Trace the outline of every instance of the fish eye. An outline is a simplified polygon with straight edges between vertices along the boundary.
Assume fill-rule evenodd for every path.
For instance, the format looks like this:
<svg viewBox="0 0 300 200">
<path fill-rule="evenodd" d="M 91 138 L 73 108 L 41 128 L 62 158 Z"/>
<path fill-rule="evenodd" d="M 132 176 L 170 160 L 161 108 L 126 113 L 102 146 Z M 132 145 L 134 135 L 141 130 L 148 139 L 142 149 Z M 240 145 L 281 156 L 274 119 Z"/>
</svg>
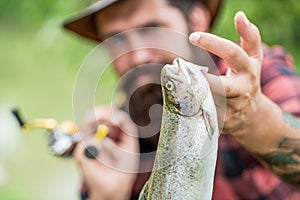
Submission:
<svg viewBox="0 0 300 200">
<path fill-rule="evenodd" d="M 165 86 L 169 91 L 174 89 L 174 83 L 170 81 L 168 81 Z"/>
</svg>

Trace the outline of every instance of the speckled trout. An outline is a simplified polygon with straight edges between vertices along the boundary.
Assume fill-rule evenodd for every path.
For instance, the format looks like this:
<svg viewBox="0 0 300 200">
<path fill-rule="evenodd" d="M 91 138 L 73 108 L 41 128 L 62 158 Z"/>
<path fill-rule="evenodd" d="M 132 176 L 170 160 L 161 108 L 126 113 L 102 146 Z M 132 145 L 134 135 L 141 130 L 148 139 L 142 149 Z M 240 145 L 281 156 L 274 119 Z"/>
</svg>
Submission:
<svg viewBox="0 0 300 200">
<path fill-rule="evenodd" d="M 219 132 L 216 109 L 209 85 L 204 76 L 208 69 L 204 67 L 197 66 L 182 59 L 176 58 L 172 65 L 166 64 L 161 71 L 161 81 L 163 93 L 163 111 L 162 122 L 159 141 L 152 173 L 149 179 L 144 186 L 139 197 L 140 200 L 164 200 L 168 199 L 189 200 L 207 200 L 212 198 L 213 185 L 217 153 Z"/>
</svg>

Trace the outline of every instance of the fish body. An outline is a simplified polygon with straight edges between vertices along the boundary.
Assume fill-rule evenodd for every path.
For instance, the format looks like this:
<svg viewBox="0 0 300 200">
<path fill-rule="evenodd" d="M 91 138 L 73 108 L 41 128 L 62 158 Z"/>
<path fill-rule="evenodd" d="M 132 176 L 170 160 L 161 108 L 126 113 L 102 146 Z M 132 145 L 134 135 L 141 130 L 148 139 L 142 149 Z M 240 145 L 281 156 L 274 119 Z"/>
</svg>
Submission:
<svg viewBox="0 0 300 200">
<path fill-rule="evenodd" d="M 193 200 L 197 199 L 206 200 L 211 199 L 212 195 L 214 177 L 217 154 L 219 131 L 218 126 L 216 109 L 208 83 L 203 74 L 207 72 L 207 68 L 201 67 L 185 61 L 181 59 L 175 59 L 172 65 L 165 65 L 161 73 L 161 81 L 163 93 L 163 111 L 162 122 L 159 141 L 152 173 L 149 179 L 144 186 L 139 197 L 140 200 L 166 200 L 164 199 Z"/>
</svg>

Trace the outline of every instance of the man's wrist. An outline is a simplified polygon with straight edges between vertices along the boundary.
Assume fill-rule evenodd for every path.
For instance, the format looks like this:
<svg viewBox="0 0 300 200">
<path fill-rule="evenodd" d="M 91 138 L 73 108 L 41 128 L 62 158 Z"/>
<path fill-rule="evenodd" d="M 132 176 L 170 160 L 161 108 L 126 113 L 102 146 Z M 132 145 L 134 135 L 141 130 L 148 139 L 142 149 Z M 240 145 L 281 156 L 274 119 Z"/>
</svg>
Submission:
<svg viewBox="0 0 300 200">
<path fill-rule="evenodd" d="M 277 105 L 265 96 L 266 95 L 261 94 L 256 101 L 257 102 L 256 107 L 253 108 L 254 110 L 252 117 L 250 117 L 248 122 L 246 122 L 244 127 L 233 135 L 245 148 L 251 152 L 256 154 L 267 153 L 276 147 L 278 142 L 280 139 L 282 132 L 282 122 L 281 118 L 282 112 L 278 105 Z"/>
</svg>

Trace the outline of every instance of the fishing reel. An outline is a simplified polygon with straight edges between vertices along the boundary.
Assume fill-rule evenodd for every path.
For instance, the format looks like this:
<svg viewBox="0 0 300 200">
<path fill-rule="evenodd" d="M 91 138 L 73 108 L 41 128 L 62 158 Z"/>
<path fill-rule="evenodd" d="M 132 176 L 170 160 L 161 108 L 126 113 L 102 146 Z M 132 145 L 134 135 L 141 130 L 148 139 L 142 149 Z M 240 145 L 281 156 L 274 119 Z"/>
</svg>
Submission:
<svg viewBox="0 0 300 200">
<path fill-rule="evenodd" d="M 64 121 L 59 124 L 55 119 L 49 118 L 48 119 L 44 118 L 38 118 L 31 121 L 27 123 L 22 118 L 18 109 L 13 109 L 12 113 L 16 118 L 21 128 L 22 132 L 27 133 L 34 129 L 39 128 L 46 130 L 47 132 L 48 149 L 51 154 L 60 157 L 67 158 L 72 157 L 73 152 L 77 144 L 83 139 L 82 136 L 78 130 L 77 125 L 72 121 Z M 94 142 L 89 142 L 85 149 L 85 156 L 91 159 L 95 159 L 100 153 L 99 146 L 109 133 L 110 131 L 110 127 L 104 124 L 99 124 L 96 130 L 93 138 L 89 138 Z"/>
</svg>

